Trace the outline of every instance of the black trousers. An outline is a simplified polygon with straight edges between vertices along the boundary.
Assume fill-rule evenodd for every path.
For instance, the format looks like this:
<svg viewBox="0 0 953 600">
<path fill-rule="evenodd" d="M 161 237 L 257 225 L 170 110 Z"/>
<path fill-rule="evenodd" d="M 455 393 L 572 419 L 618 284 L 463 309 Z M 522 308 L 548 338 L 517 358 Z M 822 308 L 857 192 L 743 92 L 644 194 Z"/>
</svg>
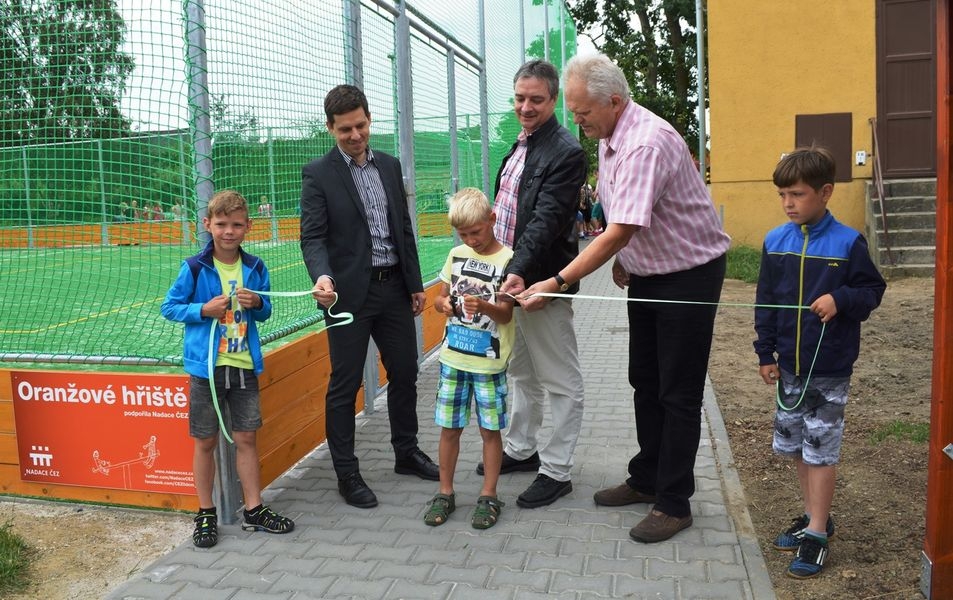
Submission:
<svg viewBox="0 0 953 600">
<path fill-rule="evenodd" d="M 630 329 L 629 350 L 629 380 L 632 385 L 639 451 L 629 462 L 629 486 L 639 491 L 657 496 L 655 509 L 675 517 L 684 517 L 691 514 L 689 499 L 694 493 L 694 465 L 700 438 L 702 402 L 717 306 L 669 303 L 628 302 L 628 317 Z M 726 260 L 724 255 L 706 264 L 686 271 L 648 277 L 630 276 L 628 297 L 718 303 L 725 274 Z"/>
<path fill-rule="evenodd" d="M 378 348 L 388 381 L 387 399 L 392 445 L 397 459 L 411 454 L 418 444 L 417 395 L 416 385 L 418 369 L 416 331 L 410 295 L 401 278 L 393 275 L 387 281 L 372 281 L 364 305 L 354 314 L 355 320 L 351 325 L 327 329 L 332 370 L 326 397 L 326 434 L 334 468 L 339 478 L 359 470 L 359 462 L 355 454 L 355 417 L 356 395 L 362 383 L 364 365 L 369 339 L 373 338 Z"/>
</svg>

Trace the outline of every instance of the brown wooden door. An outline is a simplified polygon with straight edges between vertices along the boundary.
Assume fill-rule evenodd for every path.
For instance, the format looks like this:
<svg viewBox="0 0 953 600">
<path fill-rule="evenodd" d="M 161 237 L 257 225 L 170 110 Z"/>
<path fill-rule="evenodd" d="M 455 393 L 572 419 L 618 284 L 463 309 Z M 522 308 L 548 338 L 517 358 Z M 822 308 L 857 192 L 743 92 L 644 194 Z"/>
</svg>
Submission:
<svg viewBox="0 0 953 600">
<path fill-rule="evenodd" d="M 935 177 L 936 173 L 936 61 L 935 0 L 877 0 L 877 86 L 878 136 L 881 164 L 885 178 Z"/>
</svg>

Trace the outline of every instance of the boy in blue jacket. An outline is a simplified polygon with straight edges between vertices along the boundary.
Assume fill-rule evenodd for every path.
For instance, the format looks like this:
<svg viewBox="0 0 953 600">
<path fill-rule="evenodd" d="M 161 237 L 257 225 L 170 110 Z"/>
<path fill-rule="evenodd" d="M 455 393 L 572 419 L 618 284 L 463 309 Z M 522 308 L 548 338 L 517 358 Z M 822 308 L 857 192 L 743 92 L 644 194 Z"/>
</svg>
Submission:
<svg viewBox="0 0 953 600">
<path fill-rule="evenodd" d="M 236 470 L 241 483 L 245 504 L 243 529 L 285 533 L 293 531 L 294 523 L 262 504 L 256 432 L 262 425 L 257 376 L 263 371 L 263 358 L 256 324 L 271 316 L 272 308 L 269 298 L 249 290 L 270 291 L 269 271 L 260 259 L 243 251 L 240 245 L 251 226 L 246 199 L 238 192 L 227 190 L 216 193 L 209 202 L 203 224 L 213 239 L 200 253 L 185 260 L 161 307 L 162 315 L 170 320 L 184 323 L 184 367 L 190 378 L 189 426 L 194 443 L 193 475 L 200 508 L 195 520 L 193 542 L 196 547 L 211 547 L 217 543 L 217 515 L 212 496 L 215 471 L 214 452 L 217 445 L 219 427 L 209 380 L 209 360 L 214 361 L 214 386 L 220 409 L 230 414 L 232 434 L 236 447 Z M 213 326 L 215 339 L 211 340 Z"/>
<path fill-rule="evenodd" d="M 828 539 L 835 532 L 830 512 L 835 486 L 835 468 L 839 460 L 850 377 L 859 352 L 861 324 L 880 303 L 887 285 L 870 258 L 866 241 L 860 233 L 838 222 L 826 208 L 834 187 L 835 162 L 824 147 L 800 148 L 782 157 L 773 175 L 782 207 L 790 222 L 769 231 L 764 242 L 757 292 L 755 351 L 759 359 L 759 373 L 764 383 L 777 386 L 777 404 L 773 440 L 773 452 L 795 460 L 805 512 L 774 540 L 776 550 L 797 551 L 786 573 L 795 579 L 818 576 L 828 555 Z M 764 308 L 759 305 L 796 305 L 809 309 Z"/>
</svg>

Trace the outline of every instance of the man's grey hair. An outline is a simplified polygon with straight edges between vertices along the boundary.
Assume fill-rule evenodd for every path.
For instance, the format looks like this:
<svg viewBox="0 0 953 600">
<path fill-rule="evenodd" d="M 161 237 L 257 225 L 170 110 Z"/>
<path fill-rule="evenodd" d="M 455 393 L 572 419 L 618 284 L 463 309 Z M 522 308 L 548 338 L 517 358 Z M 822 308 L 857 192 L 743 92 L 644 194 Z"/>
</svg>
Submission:
<svg viewBox="0 0 953 600">
<path fill-rule="evenodd" d="M 564 81 L 577 80 L 584 83 L 589 94 L 594 100 L 604 103 L 608 103 L 612 95 L 618 95 L 625 100 L 630 98 L 630 91 L 628 83 L 622 70 L 607 57 L 601 54 L 574 56 L 567 64 L 564 71 Z"/>
<path fill-rule="evenodd" d="M 541 80 L 546 83 L 551 98 L 556 98 L 559 88 L 559 75 L 557 70 L 551 63 L 541 60 L 532 60 L 523 64 L 519 69 L 513 79 L 514 87 L 518 80 L 525 78 L 536 78 Z"/>
</svg>

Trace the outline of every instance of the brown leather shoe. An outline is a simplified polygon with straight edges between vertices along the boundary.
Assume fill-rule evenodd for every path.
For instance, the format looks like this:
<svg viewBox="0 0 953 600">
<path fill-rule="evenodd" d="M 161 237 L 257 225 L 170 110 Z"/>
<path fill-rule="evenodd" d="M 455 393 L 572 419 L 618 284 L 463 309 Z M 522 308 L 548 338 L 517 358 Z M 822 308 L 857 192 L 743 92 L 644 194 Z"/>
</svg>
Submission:
<svg viewBox="0 0 953 600">
<path fill-rule="evenodd" d="M 593 498 L 597 505 L 606 506 L 621 506 L 639 503 L 648 503 L 653 504 L 657 501 L 655 496 L 642 493 L 630 487 L 625 482 L 617 486 L 601 490 L 595 493 Z"/>
<path fill-rule="evenodd" d="M 653 509 L 645 518 L 630 530 L 630 537 L 637 541 L 645 543 L 653 543 L 667 540 L 680 531 L 692 525 L 693 519 L 691 515 L 680 518 L 671 516 Z"/>
</svg>

